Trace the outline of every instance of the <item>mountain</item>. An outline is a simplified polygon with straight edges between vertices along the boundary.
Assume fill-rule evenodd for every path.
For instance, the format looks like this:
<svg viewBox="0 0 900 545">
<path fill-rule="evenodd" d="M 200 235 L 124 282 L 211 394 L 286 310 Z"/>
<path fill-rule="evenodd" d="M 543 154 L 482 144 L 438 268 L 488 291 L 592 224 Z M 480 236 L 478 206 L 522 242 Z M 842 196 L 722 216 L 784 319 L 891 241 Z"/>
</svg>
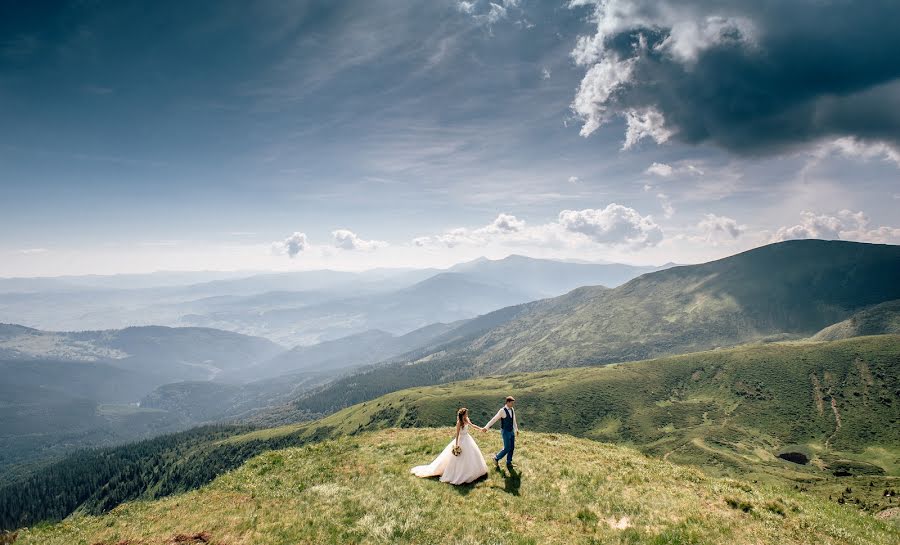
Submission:
<svg viewBox="0 0 900 545">
<path fill-rule="evenodd" d="M 472 362 L 486 372 L 532 370 L 625 361 L 734 345 L 769 337 L 808 336 L 866 306 L 900 298 L 900 246 L 878 245 L 836 241 L 803 240 L 774 244 L 701 265 L 683 266 L 646 274 L 615 289 L 580 288 L 564 296 L 535 303 L 527 313 L 492 330 L 456 351 L 479 349 Z"/>
<path fill-rule="evenodd" d="M 407 469 L 436 455 L 448 440 L 451 429 L 389 430 L 264 453 L 202 489 L 157 501 L 131 503 L 103 517 L 76 515 L 62 524 L 39 526 L 19 531 L 17 545 L 67 545 L 71 543 L 252 543 L 260 545 L 290 543 L 711 543 L 800 545 L 812 542 L 833 545 L 890 545 L 900 539 L 897 526 L 782 485 L 762 485 L 748 480 L 718 479 L 659 460 L 649 459 L 630 449 L 556 434 L 531 433 L 517 457 L 520 468 L 514 472 L 492 469 L 486 479 L 467 486 L 455 487 L 410 476 Z M 491 446 L 482 440 L 482 454 L 488 457 Z"/>
<path fill-rule="evenodd" d="M 296 347 L 258 364 L 239 370 L 238 376 L 259 380 L 297 372 L 334 374 L 381 361 L 423 346 L 460 325 L 456 323 L 448 324 L 439 323 L 429 325 L 406 334 L 398 336 L 381 330 L 370 330 L 331 341 L 326 341 L 313 345 Z"/>
<path fill-rule="evenodd" d="M 900 297 L 900 283 L 894 281 L 900 271 L 900 247 L 835 241 L 802 240 L 774 244 L 701 265 L 681 266 L 646 274 L 616 288 L 582 287 L 562 296 L 502 309 L 466 323 L 466 332 L 449 333 L 427 351 L 413 351 L 394 362 L 336 382 L 302 396 L 295 403 L 301 414 L 326 413 L 399 389 L 493 374 L 614 363 L 730 346 L 748 342 L 805 338 L 861 309 Z"/>
<path fill-rule="evenodd" d="M 871 307 L 853 314 L 850 318 L 824 328 L 811 338 L 814 340 L 835 340 L 867 335 L 892 334 L 900 334 L 900 300 L 894 300 Z"/>
<path fill-rule="evenodd" d="M 482 283 L 458 273 L 441 273 L 398 290 L 343 297 L 334 297 L 307 304 L 284 304 L 268 308 L 261 308 L 255 304 L 248 305 L 238 304 L 212 312 L 181 316 L 181 321 L 187 325 L 197 325 L 256 334 L 278 339 L 285 343 L 309 345 L 374 330 L 380 330 L 400 335 L 437 322 L 451 322 L 469 318 L 503 307 L 532 300 L 531 294 L 508 287 Z"/>
<path fill-rule="evenodd" d="M 184 381 L 167 384 L 158 387 L 140 399 L 139 406 L 144 409 L 154 409 L 172 415 L 177 415 L 185 424 L 180 429 L 210 423 L 255 418 L 258 413 L 271 407 L 277 407 L 299 397 L 303 392 L 325 383 L 334 375 L 323 373 L 294 373 L 243 384 L 231 384 L 209 381 Z M 278 422 L 277 411 L 272 411 L 271 421 Z"/>
<path fill-rule="evenodd" d="M 299 346 L 260 363 L 236 369 L 218 376 L 219 382 L 201 381 L 183 381 L 160 386 L 141 399 L 140 406 L 168 411 L 190 421 L 195 425 L 218 421 L 239 419 L 280 423 L 284 420 L 281 407 L 305 392 L 361 367 L 416 349 L 423 350 L 460 326 L 459 322 L 451 324 L 433 324 L 401 336 L 375 330 L 309 346 Z M 292 411 L 289 417 L 298 418 Z"/>
<path fill-rule="evenodd" d="M 344 409 L 321 420 L 204 440 L 192 433 L 74 455 L 0 491 L 0 527 L 28 525 L 34 521 L 66 516 L 77 508 L 88 513 L 101 513 L 129 499 L 158 497 L 201 486 L 260 452 L 395 427 L 428 427 L 446 425 L 460 405 L 469 408 L 476 423 L 484 423 L 510 392 L 519 399 L 517 410 L 524 435 L 520 452 L 528 451 L 532 432 L 564 434 L 631 445 L 647 454 L 703 469 L 705 473 L 796 485 L 810 496 L 839 498 L 872 513 L 892 507 L 893 497 L 880 494 L 896 484 L 900 439 L 900 366 L 900 335 L 887 335 L 828 342 L 768 343 L 632 363 L 489 377 L 463 382 L 403 390 Z"/>
<path fill-rule="evenodd" d="M 511 255 L 503 259 L 497 260 L 480 259 L 456 265 L 450 268 L 449 272 L 463 274 L 479 282 L 500 285 L 511 285 L 532 295 L 531 299 L 558 296 L 579 287 L 588 285 L 595 286 L 616 287 L 640 275 L 672 266 L 668 265 L 662 267 L 638 266 L 610 263 L 597 264 L 593 263 L 583 263 L 531 258 L 519 255 Z"/>
<path fill-rule="evenodd" d="M 155 325 L 208 327 L 263 337 L 288 346 L 307 345 L 377 329 L 400 335 L 432 323 L 470 318 L 502 307 L 564 293 L 579 285 L 615 285 L 655 268 L 625 265 L 571 263 L 512 256 L 501 260 L 478 260 L 446 269 L 380 269 L 358 272 L 320 270 L 278 273 L 156 273 L 145 275 L 62 277 L 50 279 L 0 279 L 0 321 L 9 320 L 44 329 L 115 329 L 127 326 Z"/>
<path fill-rule="evenodd" d="M 253 311 L 308 305 L 313 303 L 401 289 L 434 274 L 434 270 L 381 269 L 363 272 L 319 271 L 255 274 L 235 277 L 235 273 L 156 273 L 145 275 L 124 275 L 45 278 L 0 279 L 0 321 L 13 321 L 44 329 L 62 330 L 79 329 L 112 329 L 140 325 L 206 325 L 182 320 L 184 316 L 202 316 L 220 311 L 238 308 Z M 236 331 L 253 335 L 254 331 Z M 297 344 L 289 338 L 287 344 Z"/>
<path fill-rule="evenodd" d="M 270 359 L 285 350 L 270 341 L 229 332 L 198 328 L 137 327 L 119 330 L 68 332 L 48 332 L 11 324 L 0 324 L 0 374 L 3 378 L 0 401 L 0 480 L 77 448 L 114 444 L 183 429 L 196 423 L 186 412 L 160 410 L 152 406 L 140 407 L 136 403 L 159 386 L 177 381 L 210 379 L 223 372 L 235 372 L 242 367 Z M 283 402 L 300 395 L 302 378 L 270 386 L 266 402 L 259 401 L 257 407 L 278 401 Z M 235 397 L 232 411 L 245 406 Z"/>
<path fill-rule="evenodd" d="M 0 359 L 7 361 L 38 360 L 52 360 L 76 362 L 102 362 L 120 369 L 138 372 L 147 377 L 154 377 L 157 384 L 182 380 L 210 379 L 222 372 L 252 365 L 271 358 L 286 349 L 266 339 L 207 328 L 175 328 L 156 326 L 132 327 L 119 330 L 69 332 L 48 332 L 11 324 L 0 324 Z M 145 384 L 148 392 L 156 384 Z"/>
</svg>

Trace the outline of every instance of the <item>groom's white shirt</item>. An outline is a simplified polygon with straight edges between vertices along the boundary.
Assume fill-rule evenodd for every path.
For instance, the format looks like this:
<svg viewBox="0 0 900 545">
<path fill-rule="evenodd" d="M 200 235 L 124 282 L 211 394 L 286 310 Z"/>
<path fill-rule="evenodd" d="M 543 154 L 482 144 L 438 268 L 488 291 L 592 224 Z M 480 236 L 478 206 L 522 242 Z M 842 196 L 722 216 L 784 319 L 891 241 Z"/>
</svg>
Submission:
<svg viewBox="0 0 900 545">
<path fill-rule="evenodd" d="M 484 427 L 489 428 L 494 424 L 500 419 L 506 417 L 504 409 L 506 408 L 505 406 L 500 408 L 496 414 Z M 515 412 L 515 408 L 509 408 L 512 415 L 513 423 L 513 428 L 516 433 L 518 432 L 518 426 Z"/>
</svg>

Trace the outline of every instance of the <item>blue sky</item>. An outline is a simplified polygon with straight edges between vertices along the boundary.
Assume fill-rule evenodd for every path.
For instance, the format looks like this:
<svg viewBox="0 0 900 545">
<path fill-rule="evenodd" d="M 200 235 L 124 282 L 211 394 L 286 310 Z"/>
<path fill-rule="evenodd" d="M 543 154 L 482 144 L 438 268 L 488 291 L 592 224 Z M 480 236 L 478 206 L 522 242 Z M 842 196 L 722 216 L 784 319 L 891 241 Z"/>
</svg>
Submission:
<svg viewBox="0 0 900 545">
<path fill-rule="evenodd" d="M 900 243 L 900 63 L 894 58 L 900 39 L 890 23 L 900 16 L 896 2 L 734 1 L 447 1 L 373 2 L 3 2 L 0 20 L 0 276 L 132 272 L 172 269 L 357 269 L 380 266 L 441 266 L 483 255 L 496 258 L 512 253 L 546 257 L 650 263 L 703 261 L 784 238 L 813 237 Z"/>
</svg>

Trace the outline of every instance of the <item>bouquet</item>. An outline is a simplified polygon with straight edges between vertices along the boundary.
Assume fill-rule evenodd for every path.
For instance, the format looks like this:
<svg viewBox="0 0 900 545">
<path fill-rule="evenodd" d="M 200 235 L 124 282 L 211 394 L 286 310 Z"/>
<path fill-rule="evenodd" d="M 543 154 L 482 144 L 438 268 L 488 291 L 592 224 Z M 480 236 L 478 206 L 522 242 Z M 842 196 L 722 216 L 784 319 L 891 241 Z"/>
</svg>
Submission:
<svg viewBox="0 0 900 545">
<path fill-rule="evenodd" d="M 461 453 L 461 447 L 457 444 L 451 449 L 451 453 L 455 456 L 459 456 Z"/>
</svg>

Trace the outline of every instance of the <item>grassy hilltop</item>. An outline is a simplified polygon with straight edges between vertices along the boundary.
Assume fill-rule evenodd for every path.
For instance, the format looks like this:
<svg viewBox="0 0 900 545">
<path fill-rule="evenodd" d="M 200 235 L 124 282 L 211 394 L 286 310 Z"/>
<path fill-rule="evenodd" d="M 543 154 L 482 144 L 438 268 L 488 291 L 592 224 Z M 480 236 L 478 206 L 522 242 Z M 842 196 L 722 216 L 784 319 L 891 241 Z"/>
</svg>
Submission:
<svg viewBox="0 0 900 545">
<path fill-rule="evenodd" d="M 506 393 L 514 393 L 519 401 L 518 413 L 524 429 L 559 432 L 600 440 L 622 442 L 686 463 L 702 464 L 709 469 L 753 471 L 784 467 L 777 454 L 792 447 L 806 452 L 816 471 L 843 462 L 858 461 L 856 474 L 900 474 L 897 458 L 900 436 L 900 335 L 885 335 L 830 342 L 794 342 L 761 344 L 609 366 L 496 376 L 448 384 L 402 390 L 341 411 L 314 423 L 269 429 L 230 439 L 234 441 L 291 434 L 326 433 L 334 436 L 387 427 L 417 427 L 445 425 L 459 405 L 469 407 L 476 421 L 488 419 Z"/>
<path fill-rule="evenodd" d="M 199 490 L 161 500 L 129 503 L 102 517 L 75 516 L 60 524 L 21 531 L 16 545 L 49 545 L 209 543 L 221 545 L 253 545 L 313 543 L 490 543 L 517 544 L 557 543 L 652 544 L 758 543 L 860 545 L 894 544 L 900 539 L 897 526 L 785 487 L 710 477 L 699 471 L 645 456 L 633 450 L 564 435 L 532 433 L 523 436 L 518 454 L 519 472 L 512 474 L 491 469 L 488 478 L 470 486 L 456 487 L 410 476 L 410 466 L 428 461 L 447 443 L 452 430 L 446 429 L 388 430 L 331 440 L 312 445 L 264 453 Z M 497 436 L 476 436 L 486 456 L 498 444 Z"/>
<path fill-rule="evenodd" d="M 900 299 L 883 303 L 856 313 L 849 318 L 825 328 L 812 337 L 815 340 L 835 340 L 849 338 L 856 336 L 888 334 L 900 334 Z"/>
<path fill-rule="evenodd" d="M 469 406 L 476 423 L 485 421 L 508 392 L 519 398 L 519 416 L 525 433 L 537 431 L 565 434 L 628 445 L 668 461 L 702 467 L 706 474 L 795 484 L 813 495 L 874 513 L 896 506 L 895 499 L 882 491 L 900 488 L 900 335 L 885 335 L 830 342 L 770 343 L 597 368 L 580 368 L 490 377 L 450 384 L 402 390 L 344 410 L 314 422 L 242 433 L 213 429 L 74 456 L 21 483 L 0 490 L 0 527 L 12 528 L 66 516 L 74 510 L 99 514 L 127 500 L 156 498 L 196 488 L 267 450 L 296 446 L 387 428 L 434 427 L 450 424 L 457 406 Z"/>
</svg>

